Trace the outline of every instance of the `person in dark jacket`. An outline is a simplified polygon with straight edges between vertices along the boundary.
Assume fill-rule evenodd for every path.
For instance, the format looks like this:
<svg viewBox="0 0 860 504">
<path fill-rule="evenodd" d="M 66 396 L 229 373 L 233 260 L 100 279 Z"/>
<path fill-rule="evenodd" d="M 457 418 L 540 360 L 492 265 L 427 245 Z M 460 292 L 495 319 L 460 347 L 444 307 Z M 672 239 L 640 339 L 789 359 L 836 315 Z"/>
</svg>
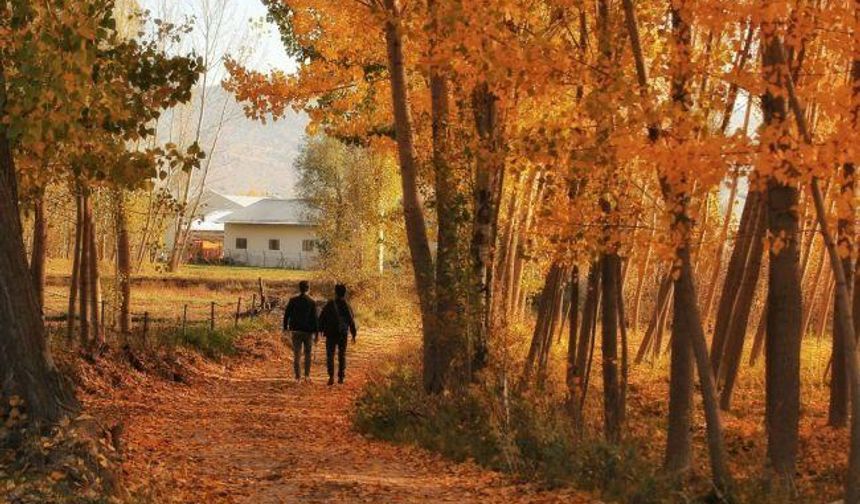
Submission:
<svg viewBox="0 0 860 504">
<path fill-rule="evenodd" d="M 285 310 L 283 325 L 283 330 L 292 332 L 293 362 L 296 382 L 301 379 L 300 370 L 300 360 L 303 349 L 304 357 L 304 374 L 305 380 L 310 381 L 311 356 L 313 339 L 319 330 L 316 301 L 309 294 L 309 283 L 302 280 L 299 284 L 300 294 L 290 299 Z"/>
<path fill-rule="evenodd" d="M 334 355 L 337 350 L 338 364 L 338 383 L 343 383 L 345 377 L 346 361 L 346 351 L 348 336 L 352 334 L 352 342 L 355 343 L 357 332 L 353 311 L 346 299 L 346 287 L 339 283 L 335 288 L 335 299 L 330 301 L 323 307 L 319 320 L 319 325 L 326 338 L 326 360 L 329 379 L 328 384 L 333 386 L 334 380 Z"/>
</svg>

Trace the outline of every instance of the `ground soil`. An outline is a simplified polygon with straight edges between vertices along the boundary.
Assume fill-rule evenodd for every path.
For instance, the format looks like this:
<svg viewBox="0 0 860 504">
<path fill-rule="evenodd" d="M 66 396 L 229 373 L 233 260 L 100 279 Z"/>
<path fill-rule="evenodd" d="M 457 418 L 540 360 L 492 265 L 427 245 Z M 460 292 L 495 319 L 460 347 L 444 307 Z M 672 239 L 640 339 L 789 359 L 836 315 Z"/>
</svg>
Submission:
<svg viewBox="0 0 860 504">
<path fill-rule="evenodd" d="M 384 359 L 391 358 L 399 346 L 391 342 L 403 337 L 391 332 L 370 331 L 360 335 L 357 344 L 350 347 L 347 384 L 330 387 L 325 384 L 323 345 L 318 345 L 311 383 L 294 383 L 289 349 L 278 341 L 278 335 L 257 335 L 247 342 L 240 355 L 220 365 L 200 364 L 187 384 L 152 379 L 121 388 L 106 397 L 97 395 L 85 399 L 90 412 L 122 423 L 123 471 L 133 494 L 159 502 L 252 503 L 311 502 L 596 502 L 591 498 L 571 490 L 545 490 L 481 468 L 471 463 L 453 463 L 416 447 L 400 446 L 367 439 L 352 430 L 349 415 L 354 400 L 372 369 Z"/>
</svg>

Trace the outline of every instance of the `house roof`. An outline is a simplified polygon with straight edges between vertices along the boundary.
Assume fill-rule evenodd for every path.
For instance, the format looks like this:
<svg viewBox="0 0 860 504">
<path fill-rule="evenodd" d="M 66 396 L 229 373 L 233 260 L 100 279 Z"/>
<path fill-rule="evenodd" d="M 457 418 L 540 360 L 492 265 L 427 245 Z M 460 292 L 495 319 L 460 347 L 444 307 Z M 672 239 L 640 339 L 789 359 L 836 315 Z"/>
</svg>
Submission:
<svg viewBox="0 0 860 504">
<path fill-rule="evenodd" d="M 226 224 L 253 224 L 315 226 L 316 213 L 307 200 L 297 199 L 265 198 L 245 208 L 237 210 L 221 218 L 219 222 Z"/>
<path fill-rule="evenodd" d="M 264 197 L 252 196 L 232 195 L 228 194 L 216 193 L 220 196 L 242 207 L 247 207 L 256 203 L 264 199 Z"/>
<path fill-rule="evenodd" d="M 220 221 L 234 212 L 231 210 L 218 210 L 207 213 L 201 217 L 193 220 L 191 224 L 191 231 L 204 232 L 224 232 L 224 224 Z"/>
</svg>

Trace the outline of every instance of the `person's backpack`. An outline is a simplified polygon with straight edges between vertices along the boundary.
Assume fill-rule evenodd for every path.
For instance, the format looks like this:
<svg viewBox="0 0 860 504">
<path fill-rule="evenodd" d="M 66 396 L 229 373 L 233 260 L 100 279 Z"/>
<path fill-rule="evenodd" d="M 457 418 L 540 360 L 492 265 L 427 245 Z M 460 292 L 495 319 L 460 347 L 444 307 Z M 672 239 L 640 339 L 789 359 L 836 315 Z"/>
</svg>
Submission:
<svg viewBox="0 0 860 504">
<path fill-rule="evenodd" d="M 337 335 L 341 337 L 348 337 L 349 327 L 340 312 L 337 300 L 333 300 L 332 303 L 333 303 L 337 321 Z"/>
</svg>

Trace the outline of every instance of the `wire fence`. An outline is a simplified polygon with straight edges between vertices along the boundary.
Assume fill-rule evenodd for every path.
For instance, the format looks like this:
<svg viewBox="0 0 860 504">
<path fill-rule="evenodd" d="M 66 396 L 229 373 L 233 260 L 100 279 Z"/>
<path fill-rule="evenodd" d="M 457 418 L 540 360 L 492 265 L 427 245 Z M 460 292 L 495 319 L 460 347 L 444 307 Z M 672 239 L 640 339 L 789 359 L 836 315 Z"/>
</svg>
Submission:
<svg viewBox="0 0 860 504">
<path fill-rule="evenodd" d="M 130 311 L 130 324 L 128 332 L 123 333 L 120 328 L 119 302 L 112 296 L 103 298 L 98 307 L 100 326 L 106 340 L 136 341 L 145 346 L 169 344 L 196 339 L 239 327 L 243 322 L 263 319 L 267 322 L 274 322 L 280 316 L 278 308 L 282 305 L 280 296 L 261 291 L 236 295 L 235 301 L 225 302 L 223 294 L 218 300 L 206 299 L 189 299 L 180 303 L 167 301 L 165 305 L 150 309 Z M 57 331 L 68 327 L 70 314 L 65 310 L 46 310 L 44 318 L 48 327 Z M 68 294 L 46 291 L 45 296 L 54 300 L 50 304 L 55 305 L 62 301 L 68 304 Z M 74 326 L 74 334 L 79 336 L 81 316 L 76 312 L 71 314 Z"/>
</svg>

